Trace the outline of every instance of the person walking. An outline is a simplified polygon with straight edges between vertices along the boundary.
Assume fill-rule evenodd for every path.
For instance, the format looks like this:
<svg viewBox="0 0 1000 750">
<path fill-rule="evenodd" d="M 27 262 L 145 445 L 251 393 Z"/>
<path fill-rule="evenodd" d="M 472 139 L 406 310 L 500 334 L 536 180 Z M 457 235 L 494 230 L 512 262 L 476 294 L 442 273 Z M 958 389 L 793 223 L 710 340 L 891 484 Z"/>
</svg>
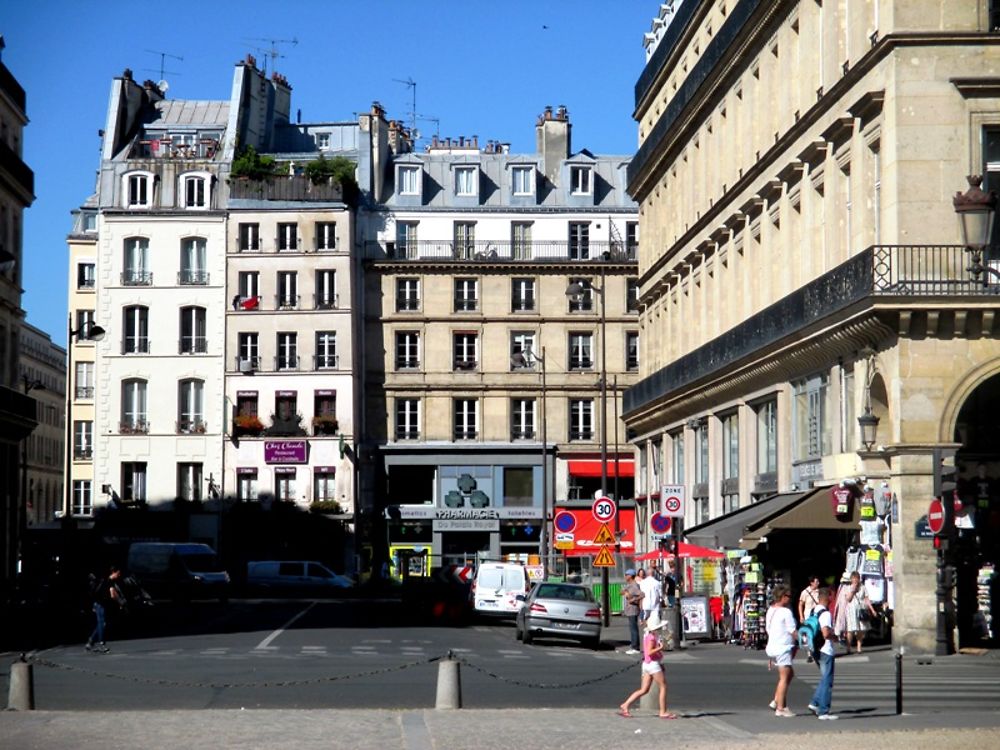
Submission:
<svg viewBox="0 0 1000 750">
<path fill-rule="evenodd" d="M 767 640 L 765 651 L 773 665 L 778 669 L 778 680 L 773 699 L 769 706 L 775 710 L 775 717 L 792 717 L 797 715 L 787 707 L 787 694 L 789 686 L 794 676 L 793 663 L 796 642 L 795 635 L 797 630 L 794 616 L 789 608 L 791 600 L 791 593 L 787 587 L 780 585 L 774 588 L 772 604 L 767 611 L 765 621 Z"/>
<path fill-rule="evenodd" d="M 630 694 L 624 703 L 620 705 L 618 714 L 625 718 L 632 718 L 629 708 L 632 703 L 648 693 L 654 680 L 659 687 L 658 708 L 658 717 L 664 719 L 677 719 L 677 715 L 667 710 L 667 686 L 661 661 L 663 656 L 664 645 L 658 632 L 665 624 L 659 615 L 658 611 L 654 611 L 646 621 L 646 631 L 642 642 L 643 650 L 642 675 L 640 687 Z"/>
<path fill-rule="evenodd" d="M 817 590 L 818 602 L 814 610 L 819 612 L 818 617 L 819 626 L 823 636 L 823 645 L 815 657 L 820 673 L 820 678 L 808 707 L 821 720 L 837 720 L 838 716 L 830 712 L 834 677 L 835 657 L 834 647 L 835 639 L 832 616 L 829 609 L 830 597 L 829 589 L 822 588 Z"/>
<path fill-rule="evenodd" d="M 110 650 L 105 643 L 106 615 L 107 607 L 113 604 L 120 604 L 121 595 L 117 585 L 117 582 L 121 575 L 119 569 L 115 566 L 111 566 L 108 575 L 99 578 L 91 574 L 91 594 L 92 604 L 91 608 L 95 618 L 95 626 L 85 645 L 85 650 L 89 652 L 94 651 L 107 654 Z"/>
<path fill-rule="evenodd" d="M 850 583 L 845 597 L 846 607 L 846 636 L 848 654 L 852 649 L 852 640 L 856 642 L 856 651 L 859 655 L 862 651 L 862 643 L 867 632 L 870 628 L 870 620 L 877 616 L 864 587 L 859 573 L 855 571 L 850 574 Z"/>
<path fill-rule="evenodd" d="M 638 622 L 643 594 L 635 579 L 636 571 L 630 568 L 625 571 L 625 584 L 622 589 L 622 594 L 624 602 L 623 613 L 629 624 L 630 646 L 624 653 L 631 655 L 640 654 L 639 627 Z"/>
</svg>

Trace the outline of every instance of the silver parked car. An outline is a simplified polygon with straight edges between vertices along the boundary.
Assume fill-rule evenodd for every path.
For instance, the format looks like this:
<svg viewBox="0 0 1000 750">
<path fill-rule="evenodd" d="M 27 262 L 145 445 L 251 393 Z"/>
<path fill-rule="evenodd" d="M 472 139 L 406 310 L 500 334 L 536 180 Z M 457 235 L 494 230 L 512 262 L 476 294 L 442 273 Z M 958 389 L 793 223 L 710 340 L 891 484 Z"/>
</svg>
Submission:
<svg viewBox="0 0 1000 750">
<path fill-rule="evenodd" d="M 536 636 L 570 638 L 596 649 L 601 645 L 601 610 L 589 587 L 572 583 L 541 582 L 524 598 L 524 606 L 517 612 L 515 622 L 516 638 L 529 645 Z"/>
</svg>

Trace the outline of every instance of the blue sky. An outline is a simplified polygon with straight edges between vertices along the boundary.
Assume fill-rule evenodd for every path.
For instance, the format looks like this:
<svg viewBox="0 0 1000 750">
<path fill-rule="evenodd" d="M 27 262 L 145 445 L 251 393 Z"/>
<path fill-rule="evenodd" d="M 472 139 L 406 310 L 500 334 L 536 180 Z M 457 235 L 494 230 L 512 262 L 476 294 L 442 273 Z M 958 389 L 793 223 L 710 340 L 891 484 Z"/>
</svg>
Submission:
<svg viewBox="0 0 1000 750">
<path fill-rule="evenodd" d="M 659 4 L 646 0 L 433 0 L 301 0 L 222 2 L 139 2 L 60 0 L 9 0 L 0 11 L 0 30 L 7 44 L 2 60 L 26 90 L 29 122 L 24 139 L 25 162 L 34 170 L 36 201 L 24 215 L 25 306 L 29 322 L 50 334 L 56 343 L 65 344 L 68 270 L 65 238 L 71 226 L 70 214 L 93 190 L 99 159 L 98 130 L 104 126 L 111 80 L 128 66 L 138 80 L 160 78 L 161 51 L 173 56 L 163 60 L 171 99 L 229 99 L 234 64 L 251 51 L 262 65 L 273 40 L 298 40 L 273 45 L 283 56 L 267 66 L 284 74 L 293 88 L 293 110 L 301 108 L 303 121 L 352 119 L 378 99 L 392 119 L 409 120 L 411 89 L 394 79 L 416 81 L 417 113 L 429 117 L 416 123 L 425 135 L 469 136 L 510 142 L 514 152 L 534 152 L 534 121 L 546 105 L 567 105 L 573 127 L 573 148 L 608 154 L 632 154 L 637 143 L 637 127 L 631 118 L 633 86 L 645 62 L 641 41 Z"/>
</svg>

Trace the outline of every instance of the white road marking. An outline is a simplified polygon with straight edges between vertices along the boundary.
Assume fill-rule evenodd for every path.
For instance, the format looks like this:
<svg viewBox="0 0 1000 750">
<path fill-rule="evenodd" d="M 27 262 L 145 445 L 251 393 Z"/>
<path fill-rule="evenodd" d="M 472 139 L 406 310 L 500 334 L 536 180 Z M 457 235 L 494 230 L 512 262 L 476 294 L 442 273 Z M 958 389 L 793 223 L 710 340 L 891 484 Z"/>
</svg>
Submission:
<svg viewBox="0 0 1000 750">
<path fill-rule="evenodd" d="M 370 646 L 356 645 L 351 648 L 352 651 L 360 651 L 371 652 L 375 651 L 375 646 Z"/>
<path fill-rule="evenodd" d="M 255 650 L 267 650 L 272 642 L 288 628 L 315 606 L 317 602 L 313 601 L 306 608 L 294 616 L 280 628 L 274 631 L 255 647 Z"/>
</svg>

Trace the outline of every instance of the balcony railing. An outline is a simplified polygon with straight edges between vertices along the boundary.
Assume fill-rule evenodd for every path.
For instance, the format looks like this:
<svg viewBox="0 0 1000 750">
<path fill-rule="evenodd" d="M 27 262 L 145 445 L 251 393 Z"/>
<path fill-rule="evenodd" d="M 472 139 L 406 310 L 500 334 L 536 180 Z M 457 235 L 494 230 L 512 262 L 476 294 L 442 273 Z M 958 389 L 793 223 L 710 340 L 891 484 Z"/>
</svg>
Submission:
<svg viewBox="0 0 1000 750">
<path fill-rule="evenodd" d="M 149 433 L 149 426 L 147 421 L 139 419 L 121 421 L 119 427 L 119 433 L 123 435 L 140 435 Z"/>
<path fill-rule="evenodd" d="M 333 294 L 314 294 L 314 305 L 315 309 L 339 309 L 339 295 Z"/>
<path fill-rule="evenodd" d="M 136 270 L 127 270 L 121 273 L 121 283 L 125 286 L 150 286 L 153 282 L 153 276 L 151 272 Z"/>
<path fill-rule="evenodd" d="M 299 309 L 301 295 L 295 294 L 287 294 L 283 295 L 275 295 L 275 306 L 277 310 L 294 310 Z"/>
<path fill-rule="evenodd" d="M 406 358 L 397 358 L 395 362 L 395 366 L 397 370 L 416 370 L 420 368 L 420 362 L 418 358 L 414 357 L 410 357 Z"/>
<path fill-rule="evenodd" d="M 75 399 L 93 399 L 95 391 L 94 387 L 90 386 L 77 386 L 75 390 Z"/>
<path fill-rule="evenodd" d="M 535 262 L 602 261 L 606 252 L 610 262 L 637 262 L 636 248 L 623 242 L 609 242 L 591 241 L 587 242 L 553 241 L 526 242 L 494 241 L 456 242 L 452 240 L 419 240 L 402 243 L 391 241 L 369 241 L 365 243 L 365 258 L 370 259 L 501 262 L 513 262 L 530 261 Z"/>
<path fill-rule="evenodd" d="M 208 271 L 183 270 L 178 273 L 178 285 L 208 285 L 210 276 Z"/>
<path fill-rule="evenodd" d="M 513 430 L 511 434 L 511 440 L 531 440 L 535 439 L 535 431 L 531 429 L 525 429 L 523 430 Z"/>
<path fill-rule="evenodd" d="M 405 430 L 397 429 L 395 435 L 396 440 L 417 440 L 420 438 L 420 434 L 419 430 Z"/>
<path fill-rule="evenodd" d="M 206 423 L 201 417 L 193 417 L 191 418 L 185 418 L 181 419 L 176 422 L 176 430 L 177 434 L 201 434 L 205 433 L 207 429 Z"/>
<path fill-rule="evenodd" d="M 275 367 L 275 371 L 294 371 L 299 369 L 299 364 L 300 358 L 296 355 L 287 355 L 283 356 L 278 356 L 274 358 Z"/>
<path fill-rule="evenodd" d="M 309 178 L 301 176 L 279 177 L 262 180 L 254 180 L 243 178 L 234 178 L 229 181 L 230 199 L 242 199 L 272 201 L 343 201 L 343 192 L 339 183 L 331 183 L 313 184 Z"/>
<path fill-rule="evenodd" d="M 85 278 L 83 279 L 79 279 L 77 283 L 77 288 L 80 290 L 86 290 L 91 291 L 95 289 L 96 284 L 96 280 L 93 278 Z"/>
<path fill-rule="evenodd" d="M 207 337 L 184 337 L 179 340 L 179 353 L 184 354 L 203 353 L 207 352 Z"/>
<path fill-rule="evenodd" d="M 93 456 L 93 447 L 88 445 L 89 446 L 75 446 L 74 449 L 73 456 L 74 460 L 90 460 Z"/>
<path fill-rule="evenodd" d="M 459 359 L 454 361 L 454 370 L 459 371 L 475 371 L 478 367 L 478 362 L 473 359 Z"/>
<path fill-rule="evenodd" d="M 592 429 L 586 429 L 584 430 L 573 430 L 569 432 L 569 437 L 570 441 L 589 441 L 594 439 L 594 433 Z"/>
<path fill-rule="evenodd" d="M 260 369 L 260 358 L 255 356 L 251 357 L 236 357 L 235 362 L 235 369 L 240 372 L 248 374 L 259 371 Z"/>
<path fill-rule="evenodd" d="M 324 370 L 337 369 L 339 365 L 339 356 L 334 354 L 328 354 L 324 355 L 314 355 L 314 370 Z"/>
<path fill-rule="evenodd" d="M 146 337 L 135 337 L 123 340 L 121 350 L 123 354 L 148 354 L 150 351 L 150 340 Z"/>
</svg>

